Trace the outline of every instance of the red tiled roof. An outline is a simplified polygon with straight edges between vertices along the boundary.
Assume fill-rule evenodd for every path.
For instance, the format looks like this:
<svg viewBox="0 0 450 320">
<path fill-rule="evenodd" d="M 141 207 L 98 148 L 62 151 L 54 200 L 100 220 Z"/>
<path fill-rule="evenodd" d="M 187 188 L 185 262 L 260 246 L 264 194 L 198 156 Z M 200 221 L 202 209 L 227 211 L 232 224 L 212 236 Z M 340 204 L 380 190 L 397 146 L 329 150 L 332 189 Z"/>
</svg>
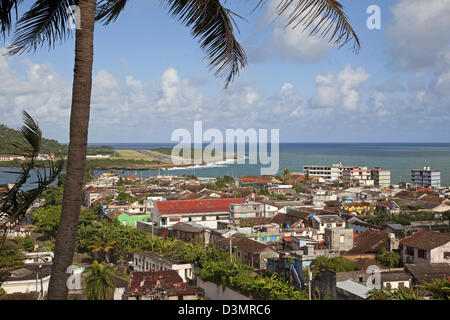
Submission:
<svg viewBox="0 0 450 320">
<path fill-rule="evenodd" d="M 197 213 L 220 212 L 228 212 L 230 208 L 230 204 L 239 203 L 244 203 L 246 199 L 242 198 L 222 198 L 220 199 L 209 199 L 187 200 L 178 200 L 160 201 L 156 201 L 156 208 L 161 215 L 175 214 L 188 213 Z"/>
<path fill-rule="evenodd" d="M 435 196 L 424 195 L 424 196 L 419 197 L 420 200 L 433 202 L 440 203 L 444 201 L 446 199 L 444 198 L 443 198 Z"/>
<path fill-rule="evenodd" d="M 383 248 L 388 248 L 388 235 L 387 233 L 371 230 L 369 229 L 359 235 L 354 241 L 354 247 L 350 250 L 345 253 L 348 254 L 359 254 L 378 253 Z"/>
<path fill-rule="evenodd" d="M 267 249 L 274 251 L 271 247 L 265 244 L 243 237 L 232 236 L 232 246 L 249 253 L 256 254 L 258 254 Z M 219 241 L 220 244 L 225 246 L 225 247 L 229 248 L 230 240 L 229 238 L 224 238 Z"/>
<path fill-rule="evenodd" d="M 106 199 L 107 198 L 101 197 L 91 203 L 91 206 L 94 206 L 100 203 Z"/>
<path fill-rule="evenodd" d="M 192 193 L 183 198 L 183 200 L 189 200 L 200 199 L 206 197 L 203 194 L 199 193 Z"/>
<path fill-rule="evenodd" d="M 268 183 L 272 181 L 273 180 L 269 177 L 251 176 L 243 176 L 245 177 L 241 177 L 240 180 L 246 182 L 263 183 Z"/>
<path fill-rule="evenodd" d="M 188 295 L 201 294 L 200 290 L 194 288 L 183 282 L 183 281 L 177 271 L 173 270 L 167 270 L 163 271 L 143 272 L 132 272 L 129 287 L 129 296 L 139 296 L 152 291 L 158 286 L 164 289 L 169 289 L 169 295 Z"/>
<path fill-rule="evenodd" d="M 280 213 L 279 213 L 269 219 L 268 223 L 275 223 L 281 226 L 285 224 L 286 220 L 286 214 Z"/>
<path fill-rule="evenodd" d="M 400 243 L 407 246 L 417 248 L 424 250 L 431 250 L 446 244 L 450 242 L 450 234 L 446 233 L 435 232 L 426 230 L 419 230 L 410 236 L 400 240 Z"/>
</svg>

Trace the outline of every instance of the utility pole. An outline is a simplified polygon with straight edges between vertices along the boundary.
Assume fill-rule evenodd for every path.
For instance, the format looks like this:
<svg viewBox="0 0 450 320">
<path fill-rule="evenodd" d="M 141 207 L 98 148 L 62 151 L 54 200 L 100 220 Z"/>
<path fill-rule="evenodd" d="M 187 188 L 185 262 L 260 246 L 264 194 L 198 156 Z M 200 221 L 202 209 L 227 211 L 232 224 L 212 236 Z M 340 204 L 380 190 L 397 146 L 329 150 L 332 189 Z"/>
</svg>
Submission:
<svg viewBox="0 0 450 320">
<path fill-rule="evenodd" d="M 312 282 L 312 273 L 309 266 L 308 267 L 307 269 L 308 273 L 308 294 L 309 300 L 312 300 L 311 288 Z"/>
<path fill-rule="evenodd" d="M 232 236 L 230 236 L 230 247 L 229 251 L 230 255 L 230 263 L 232 263 Z"/>
</svg>

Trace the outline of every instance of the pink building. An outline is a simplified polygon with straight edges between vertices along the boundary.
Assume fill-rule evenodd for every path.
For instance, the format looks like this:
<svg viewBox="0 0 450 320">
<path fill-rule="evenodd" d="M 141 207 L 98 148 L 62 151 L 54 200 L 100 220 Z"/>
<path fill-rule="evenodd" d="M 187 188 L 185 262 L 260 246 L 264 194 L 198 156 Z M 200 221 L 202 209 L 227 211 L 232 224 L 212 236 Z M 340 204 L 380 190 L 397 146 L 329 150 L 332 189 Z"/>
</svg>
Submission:
<svg viewBox="0 0 450 320">
<path fill-rule="evenodd" d="M 400 240 L 400 245 L 402 260 L 405 263 L 446 263 L 450 264 L 450 234 L 430 231 L 426 230 L 419 230 L 410 236 Z"/>
</svg>

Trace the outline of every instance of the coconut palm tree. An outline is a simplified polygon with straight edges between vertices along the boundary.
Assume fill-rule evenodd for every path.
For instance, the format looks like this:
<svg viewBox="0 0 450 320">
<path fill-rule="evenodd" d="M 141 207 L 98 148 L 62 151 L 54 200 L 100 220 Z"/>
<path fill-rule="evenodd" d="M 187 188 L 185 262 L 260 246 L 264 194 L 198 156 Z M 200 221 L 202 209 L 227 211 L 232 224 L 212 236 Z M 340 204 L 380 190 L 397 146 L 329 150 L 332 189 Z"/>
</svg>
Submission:
<svg viewBox="0 0 450 320">
<path fill-rule="evenodd" d="M 95 259 L 93 266 L 86 268 L 89 273 L 86 279 L 86 296 L 87 300 L 110 300 L 114 297 L 115 284 L 111 277 L 110 272 L 113 269 L 109 266 L 105 266 L 101 264 Z"/>
<path fill-rule="evenodd" d="M 26 161 L 21 166 L 21 170 L 16 172 L 9 172 L 18 175 L 16 182 L 12 188 L 5 194 L 0 197 L 0 248 L 4 243 L 7 235 L 9 231 L 21 223 L 25 218 L 29 208 L 35 200 L 41 196 L 45 189 L 55 181 L 56 181 L 62 170 L 63 166 L 63 161 L 59 160 L 55 162 L 50 160 L 44 168 L 43 172 L 37 170 L 37 161 L 41 148 L 42 133 L 37 122 L 24 110 L 23 115 L 24 124 L 21 129 L 22 139 L 20 143 L 10 145 L 16 150 L 14 153 L 25 157 Z M 36 175 L 36 182 L 31 182 L 34 188 L 25 188 L 27 183 L 30 184 L 30 179 L 33 173 Z"/>
<path fill-rule="evenodd" d="M 290 179 L 291 179 L 292 175 L 291 171 L 288 169 L 286 168 L 282 170 L 282 180 L 284 183 Z"/>
<path fill-rule="evenodd" d="M 92 83 L 93 39 L 95 21 L 100 21 L 106 25 L 116 20 L 127 4 L 128 0 L 36 0 L 31 8 L 16 23 L 13 43 L 10 49 L 11 55 L 37 49 L 43 45 L 54 47 L 57 41 L 64 40 L 71 34 L 71 30 L 67 28 L 71 17 L 68 8 L 73 5 L 79 5 L 80 23 L 75 33 L 75 60 L 70 121 L 70 138 L 67 165 L 67 177 L 65 185 L 60 226 L 56 240 L 55 255 L 48 295 L 48 299 L 66 299 L 68 290 L 66 286 L 67 268 L 71 265 L 75 249 L 76 233 L 81 204 L 83 181 L 85 169 Z M 167 6 L 170 13 L 191 29 L 194 38 L 198 38 L 202 49 L 205 51 L 209 65 L 215 76 L 224 78 L 226 87 L 238 75 L 240 70 L 247 65 L 246 54 L 234 35 L 234 13 L 223 6 L 220 0 L 161 0 Z M 277 8 L 278 16 L 291 9 L 287 26 L 295 27 L 301 25 L 306 29 L 310 28 L 310 33 L 324 37 L 330 34 L 329 41 L 341 46 L 354 39 L 354 52 L 359 50 L 359 39 L 350 24 L 341 4 L 336 0 L 279 0 Z M 0 33 L 7 36 L 12 26 L 14 13 L 23 0 L 1 0 L 0 5 Z M 256 1 L 255 9 L 260 7 L 267 1 Z"/>
</svg>

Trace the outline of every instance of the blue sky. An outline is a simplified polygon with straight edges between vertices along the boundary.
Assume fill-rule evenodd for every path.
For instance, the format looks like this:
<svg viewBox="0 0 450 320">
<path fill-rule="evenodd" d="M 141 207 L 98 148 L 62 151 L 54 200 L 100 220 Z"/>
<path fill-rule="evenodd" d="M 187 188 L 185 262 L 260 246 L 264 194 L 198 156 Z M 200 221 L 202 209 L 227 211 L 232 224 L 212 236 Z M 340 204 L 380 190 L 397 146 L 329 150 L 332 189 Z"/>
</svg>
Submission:
<svg viewBox="0 0 450 320">
<path fill-rule="evenodd" d="M 94 82 L 89 142 L 168 142 L 173 129 L 184 128 L 192 131 L 194 120 L 202 120 L 204 128 L 280 129 L 280 140 L 286 142 L 450 142 L 450 33 L 450 0 L 342 0 L 346 12 L 361 41 L 361 52 L 356 56 L 348 45 L 338 50 L 325 40 L 306 36 L 300 28 L 293 30 L 283 28 L 283 17 L 273 21 L 275 14 L 271 0 L 262 8 L 250 14 L 254 1 L 227 1 L 226 5 L 247 19 L 237 20 L 240 32 L 237 36 L 247 53 L 249 65 L 226 91 L 220 79 L 215 79 L 205 63 L 203 53 L 187 28 L 168 15 L 167 9 L 156 0 L 131 0 L 117 22 L 106 27 L 97 24 L 95 36 Z M 53 50 L 44 49 L 15 57 L 0 56 L 0 122 L 15 127 L 21 126 L 20 113 L 24 108 L 39 121 L 45 136 L 67 143 L 74 48 L 74 40 L 70 39 Z M 382 30 L 369 30 L 366 25 L 368 6 L 376 4 L 381 8 Z"/>
</svg>

